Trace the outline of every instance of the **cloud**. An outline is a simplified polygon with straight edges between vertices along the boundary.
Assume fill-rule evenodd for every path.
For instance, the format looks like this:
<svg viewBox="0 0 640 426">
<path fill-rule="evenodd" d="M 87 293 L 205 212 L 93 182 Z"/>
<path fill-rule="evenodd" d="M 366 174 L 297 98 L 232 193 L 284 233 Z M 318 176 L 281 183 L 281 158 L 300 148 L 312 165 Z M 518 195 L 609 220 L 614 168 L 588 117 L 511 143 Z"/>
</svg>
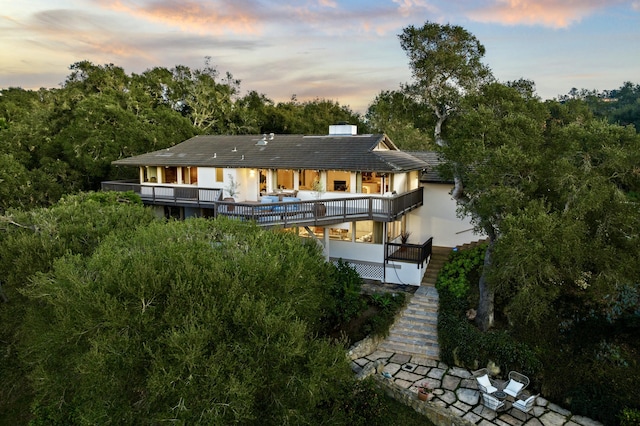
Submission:
<svg viewBox="0 0 640 426">
<path fill-rule="evenodd" d="M 426 1 L 422 0 L 391 0 L 398 5 L 398 11 L 402 17 L 409 17 L 416 14 L 421 12 L 438 13 L 438 8 L 434 6 Z"/>
<path fill-rule="evenodd" d="M 331 0 L 319 0 L 319 3 L 321 6 L 333 8 L 337 8 L 337 4 L 335 1 Z"/>
<path fill-rule="evenodd" d="M 372 3 L 365 8 L 360 2 L 352 3 L 333 0 L 311 0 L 304 2 L 293 0 L 185 0 L 180 2 L 173 0 L 92 0 L 93 4 L 104 10 L 137 19 L 144 23 L 158 24 L 166 27 L 177 28 L 184 32 L 214 35 L 230 35 L 254 37 L 267 35 L 271 33 L 286 33 L 293 34 L 297 37 L 312 29 L 323 34 L 335 35 L 353 33 L 385 34 L 390 30 L 394 31 L 406 24 L 407 18 L 413 18 L 418 11 L 432 10 L 425 0 L 392 0 L 400 6 L 394 7 L 384 3 Z"/>
<path fill-rule="evenodd" d="M 258 34 L 262 26 L 260 15 L 263 10 L 260 2 L 252 0 L 240 0 L 204 1 L 186 0 L 178 2 L 170 0 L 153 1 L 113 0 L 93 0 L 97 5 L 104 9 L 119 13 L 123 13 L 146 21 L 178 28 L 184 31 L 209 34 L 222 34 L 228 32 L 239 34 Z"/>
<path fill-rule="evenodd" d="M 601 9 L 617 5 L 628 3 L 628 0 L 492 0 L 488 6 L 475 9 L 466 14 L 470 19 L 481 22 L 499 23 L 509 25 L 540 25 L 555 28 L 565 28 L 577 22 Z"/>
</svg>

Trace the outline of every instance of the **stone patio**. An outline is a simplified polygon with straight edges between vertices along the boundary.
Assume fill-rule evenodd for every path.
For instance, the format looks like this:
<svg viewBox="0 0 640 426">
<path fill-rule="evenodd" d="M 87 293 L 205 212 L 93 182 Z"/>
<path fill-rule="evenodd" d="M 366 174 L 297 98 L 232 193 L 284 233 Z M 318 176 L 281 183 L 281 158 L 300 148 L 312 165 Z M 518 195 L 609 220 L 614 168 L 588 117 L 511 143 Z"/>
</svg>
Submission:
<svg viewBox="0 0 640 426">
<path fill-rule="evenodd" d="M 409 395 L 411 405 L 420 408 L 422 403 L 445 410 L 459 424 L 487 426 L 518 426 L 522 425 L 535 426 L 602 426 L 602 424 L 591 419 L 573 414 L 567 410 L 546 400 L 540 395 L 536 400 L 536 404 L 528 416 L 516 409 L 512 409 L 497 413 L 482 405 L 476 383 L 470 371 L 456 367 L 450 367 L 440 361 L 408 355 L 377 350 L 372 353 L 352 361 L 352 369 L 360 376 L 375 374 L 377 380 L 391 388 L 399 388 L 405 396 Z M 426 382 L 434 391 L 432 401 L 416 403 L 418 386 Z"/>
</svg>

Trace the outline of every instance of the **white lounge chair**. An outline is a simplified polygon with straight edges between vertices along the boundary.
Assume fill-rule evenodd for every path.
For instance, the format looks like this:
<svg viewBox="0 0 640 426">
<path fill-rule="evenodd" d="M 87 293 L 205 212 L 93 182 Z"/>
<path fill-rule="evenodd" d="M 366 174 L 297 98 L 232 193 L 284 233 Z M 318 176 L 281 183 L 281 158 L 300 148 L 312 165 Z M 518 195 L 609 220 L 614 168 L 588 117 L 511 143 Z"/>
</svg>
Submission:
<svg viewBox="0 0 640 426">
<path fill-rule="evenodd" d="M 509 380 L 507 384 L 503 390 L 506 394 L 514 398 L 518 398 L 522 391 L 528 386 L 530 382 L 528 377 L 522 374 L 515 371 L 511 371 L 508 376 Z"/>
<path fill-rule="evenodd" d="M 531 396 L 524 400 L 519 399 L 512 404 L 512 409 L 514 408 L 524 413 L 525 413 L 525 421 L 528 417 L 529 413 L 533 407 L 536 399 L 540 395 L 538 394 Z"/>
<path fill-rule="evenodd" d="M 488 374 L 488 370 L 486 369 L 481 369 L 473 372 L 473 376 L 475 377 L 477 382 L 478 388 L 481 392 L 481 393 L 485 393 L 490 394 L 497 391 L 498 389 L 491 380 Z"/>
<path fill-rule="evenodd" d="M 495 397 L 491 395 L 485 393 L 481 393 L 482 402 L 484 407 L 482 408 L 486 407 L 494 411 L 496 411 L 503 407 L 504 407 L 505 403 L 506 402 L 502 401 Z"/>
</svg>

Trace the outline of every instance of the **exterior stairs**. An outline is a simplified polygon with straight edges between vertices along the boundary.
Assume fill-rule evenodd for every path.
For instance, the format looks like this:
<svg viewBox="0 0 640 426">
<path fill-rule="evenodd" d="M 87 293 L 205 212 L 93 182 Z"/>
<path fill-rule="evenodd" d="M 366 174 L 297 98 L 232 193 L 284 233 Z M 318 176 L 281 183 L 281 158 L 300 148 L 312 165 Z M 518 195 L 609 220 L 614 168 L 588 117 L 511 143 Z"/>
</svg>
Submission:
<svg viewBox="0 0 640 426">
<path fill-rule="evenodd" d="M 433 247 L 431 258 L 421 285 L 412 296 L 407 306 L 391 328 L 389 334 L 385 340 L 379 344 L 378 350 L 409 355 L 423 358 L 439 360 L 439 350 L 437 333 L 438 303 L 439 299 L 435 284 L 438 273 L 448 258 L 451 248 Z"/>
</svg>

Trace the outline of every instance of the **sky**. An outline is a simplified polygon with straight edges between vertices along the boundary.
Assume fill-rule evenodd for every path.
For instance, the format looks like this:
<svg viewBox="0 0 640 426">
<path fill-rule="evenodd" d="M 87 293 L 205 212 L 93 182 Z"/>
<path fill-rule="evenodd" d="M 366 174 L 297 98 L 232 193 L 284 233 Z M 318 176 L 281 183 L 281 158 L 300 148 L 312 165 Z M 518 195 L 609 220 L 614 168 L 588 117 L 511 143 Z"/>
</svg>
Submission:
<svg viewBox="0 0 640 426">
<path fill-rule="evenodd" d="M 140 73 L 155 67 L 172 68 L 180 64 L 194 69 L 203 68 L 207 57 L 223 76 L 228 72 L 241 81 L 241 94 L 254 90 L 275 101 L 324 99 L 333 100 L 363 114 L 381 91 L 398 89 L 412 78 L 406 54 L 400 47 L 398 36 L 409 24 L 421 28 L 427 21 L 461 26 L 474 35 L 486 48 L 485 62 L 501 82 L 524 78 L 535 81 L 538 96 L 546 100 L 568 93 L 572 88 L 595 90 L 617 89 L 627 80 L 640 85 L 640 0 L 226 0 L 0 0 L 0 89 L 15 87 L 31 89 L 60 87 L 70 73 L 69 66 L 86 59 L 96 65 L 113 64 L 130 73 Z"/>
</svg>

